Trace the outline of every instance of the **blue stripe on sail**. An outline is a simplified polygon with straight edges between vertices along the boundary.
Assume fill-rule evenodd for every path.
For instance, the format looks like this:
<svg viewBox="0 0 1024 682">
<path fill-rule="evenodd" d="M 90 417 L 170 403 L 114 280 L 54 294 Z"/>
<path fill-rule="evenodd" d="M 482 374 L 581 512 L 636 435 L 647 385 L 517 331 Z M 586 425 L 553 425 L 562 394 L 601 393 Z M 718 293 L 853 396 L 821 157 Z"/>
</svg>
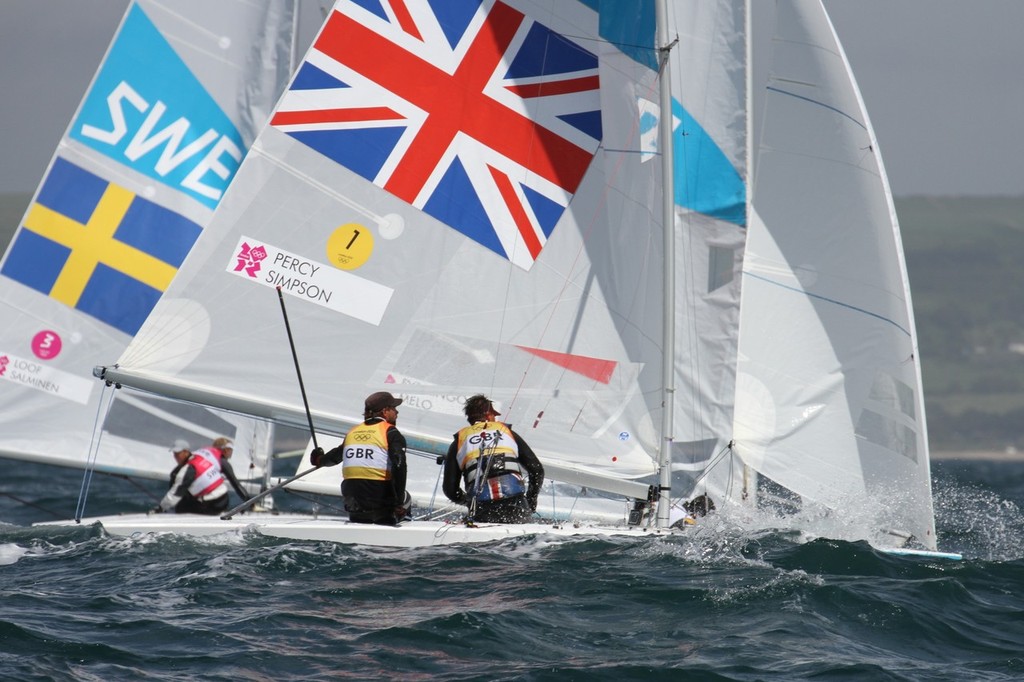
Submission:
<svg viewBox="0 0 1024 682">
<path fill-rule="evenodd" d="M 79 299 L 76 308 L 130 335 L 134 335 L 138 330 L 158 301 L 162 292 L 143 283 L 115 269 L 99 263 Z"/>
<path fill-rule="evenodd" d="M 375 15 L 381 19 L 389 22 L 389 18 L 384 8 L 379 0 L 352 0 L 353 4 L 359 6 Z"/>
<path fill-rule="evenodd" d="M 851 310 L 877 319 L 895 327 L 901 332 L 909 337 L 911 333 L 897 322 L 891 319 L 865 309 L 840 301 L 809 292 L 805 290 L 778 282 L 762 276 L 745 271 L 743 271 L 743 275 L 759 280 L 777 287 L 798 293 L 802 295 Z"/>
<path fill-rule="evenodd" d="M 432 11 L 438 22 L 450 46 L 454 48 L 465 33 L 480 5 L 480 0 L 476 0 L 457 2 L 450 0 L 431 0 L 429 3 Z"/>
<path fill-rule="evenodd" d="M 530 30 L 504 78 L 508 79 L 529 78 L 559 73 L 573 73 L 581 71 L 598 69 L 598 61 L 595 55 L 585 50 L 544 26 L 534 23 Z"/>
<path fill-rule="evenodd" d="M 602 132 L 601 111 L 592 111 L 558 116 L 559 119 L 576 128 L 582 132 L 597 140 L 602 140 Z"/>
<path fill-rule="evenodd" d="M 38 194 L 37 203 L 70 218 L 79 223 L 84 224 L 88 222 L 108 185 L 107 181 L 57 156 Z"/>
<path fill-rule="evenodd" d="M 649 112 L 645 112 L 640 116 L 639 125 L 639 131 L 642 136 L 649 134 L 658 126 L 658 117 Z"/>
<path fill-rule="evenodd" d="M 766 90 L 798 99 L 803 100 L 809 103 L 831 110 L 848 119 L 864 130 L 868 130 L 866 126 L 863 122 L 841 110 L 833 106 L 822 101 L 813 99 L 808 97 L 769 86 Z"/>
<path fill-rule="evenodd" d="M 406 128 L 405 126 L 395 126 L 378 128 L 346 130 L 297 131 L 287 133 L 292 137 L 372 182 L 377 175 Z"/>
<path fill-rule="evenodd" d="M 654 0 L 580 0 L 587 6 L 599 13 L 599 35 L 613 44 L 626 55 L 653 70 L 657 70 L 657 62 L 655 46 L 656 34 L 656 21 Z"/>
<path fill-rule="evenodd" d="M 678 101 L 673 100 L 673 115 L 680 122 L 673 132 L 675 199 L 676 204 L 704 214 L 742 226 L 746 226 L 746 189 L 743 180 L 715 142 Z"/>
<path fill-rule="evenodd" d="M 308 62 L 303 62 L 290 87 L 290 90 L 310 90 L 339 88 L 350 87 L 340 80 Z"/>
<path fill-rule="evenodd" d="M 503 257 L 508 257 L 462 163 L 457 157 L 452 162 L 423 208 L 424 212 L 451 226 L 468 237 Z"/>
<path fill-rule="evenodd" d="M 564 207 L 537 192 L 524 184 L 519 185 L 545 236 L 550 237 L 558 220 L 564 211 Z"/>
<path fill-rule="evenodd" d="M 7 259 L 0 273 L 47 296 L 61 273 L 68 258 L 71 253 L 71 249 L 24 228 L 19 233 L 9 250 Z"/>
<path fill-rule="evenodd" d="M 192 247 L 202 230 L 199 225 L 181 215 L 137 196 L 120 222 L 114 235 L 116 239 L 175 267 L 179 267 Z"/>
</svg>

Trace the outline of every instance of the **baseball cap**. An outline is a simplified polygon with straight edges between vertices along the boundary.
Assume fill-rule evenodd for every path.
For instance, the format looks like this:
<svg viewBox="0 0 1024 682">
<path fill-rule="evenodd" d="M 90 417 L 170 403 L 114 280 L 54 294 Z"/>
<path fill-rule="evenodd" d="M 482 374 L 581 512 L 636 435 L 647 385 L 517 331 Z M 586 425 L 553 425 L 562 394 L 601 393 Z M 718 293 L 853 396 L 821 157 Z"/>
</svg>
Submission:
<svg viewBox="0 0 1024 682">
<path fill-rule="evenodd" d="M 364 408 L 366 413 L 376 412 L 388 407 L 398 407 L 404 400 L 396 398 L 389 392 L 376 392 L 367 397 L 364 404 Z"/>
</svg>

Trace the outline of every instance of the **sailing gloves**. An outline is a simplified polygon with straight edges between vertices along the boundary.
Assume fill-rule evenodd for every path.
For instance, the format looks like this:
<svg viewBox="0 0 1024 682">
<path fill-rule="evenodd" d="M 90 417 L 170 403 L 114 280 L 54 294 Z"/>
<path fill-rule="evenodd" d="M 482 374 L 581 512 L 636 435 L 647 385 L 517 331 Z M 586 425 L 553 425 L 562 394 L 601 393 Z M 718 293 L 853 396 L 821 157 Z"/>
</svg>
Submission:
<svg viewBox="0 0 1024 682">
<path fill-rule="evenodd" d="M 334 448 L 326 454 L 321 447 L 316 447 L 311 451 L 310 458 L 312 465 L 318 467 L 324 466 L 329 467 L 341 463 L 343 456 L 343 451 L 341 447 Z"/>
</svg>

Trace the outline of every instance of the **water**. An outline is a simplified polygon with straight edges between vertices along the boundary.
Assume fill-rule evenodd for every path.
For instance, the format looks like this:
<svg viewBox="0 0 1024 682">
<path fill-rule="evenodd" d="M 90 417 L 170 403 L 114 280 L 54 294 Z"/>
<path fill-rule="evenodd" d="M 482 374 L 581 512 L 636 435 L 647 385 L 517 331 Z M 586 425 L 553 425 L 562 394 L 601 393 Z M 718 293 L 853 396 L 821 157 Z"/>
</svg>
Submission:
<svg viewBox="0 0 1024 682">
<path fill-rule="evenodd" d="M 355 679 L 523 680 L 621 680 L 662 678 L 696 680 L 1020 680 L 1024 672 L 1024 463 L 943 462 L 934 468 L 940 548 L 965 553 L 963 562 L 891 557 L 860 543 L 802 539 L 789 532 L 743 532 L 727 524 L 705 526 L 681 538 L 549 541 L 535 538 L 482 546 L 397 550 L 273 540 L 247 534 L 202 541 L 183 538 L 112 539 L 95 528 L 31 528 L 29 522 L 48 519 L 44 507 L 72 515 L 80 473 L 8 462 L 0 502 L 0 556 L 0 680 L 314 680 Z M 97 477 L 87 514 L 144 510 L 153 504 L 148 494 L 119 479 Z M 39 507 L 18 505 L 12 494 Z"/>
</svg>

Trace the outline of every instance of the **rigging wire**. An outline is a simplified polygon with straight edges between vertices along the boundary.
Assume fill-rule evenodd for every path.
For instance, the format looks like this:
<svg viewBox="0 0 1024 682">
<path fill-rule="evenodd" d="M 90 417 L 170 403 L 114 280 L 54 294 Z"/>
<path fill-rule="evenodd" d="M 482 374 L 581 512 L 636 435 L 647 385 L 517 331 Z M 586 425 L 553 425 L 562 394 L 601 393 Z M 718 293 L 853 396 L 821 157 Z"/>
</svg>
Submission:
<svg viewBox="0 0 1024 682">
<path fill-rule="evenodd" d="M 103 432 L 102 425 L 107 419 L 114 400 L 114 391 L 109 383 L 104 383 L 98 403 L 90 444 L 86 467 L 84 471 L 75 513 L 75 521 L 79 523 L 84 516 L 86 502 L 97 460 Z"/>
<path fill-rule="evenodd" d="M 60 519 L 65 517 L 65 515 L 60 513 L 55 512 L 38 504 L 25 500 L 11 493 L 0 491 L 0 496 L 7 497 L 25 506 L 37 509 L 56 518 Z"/>
</svg>

